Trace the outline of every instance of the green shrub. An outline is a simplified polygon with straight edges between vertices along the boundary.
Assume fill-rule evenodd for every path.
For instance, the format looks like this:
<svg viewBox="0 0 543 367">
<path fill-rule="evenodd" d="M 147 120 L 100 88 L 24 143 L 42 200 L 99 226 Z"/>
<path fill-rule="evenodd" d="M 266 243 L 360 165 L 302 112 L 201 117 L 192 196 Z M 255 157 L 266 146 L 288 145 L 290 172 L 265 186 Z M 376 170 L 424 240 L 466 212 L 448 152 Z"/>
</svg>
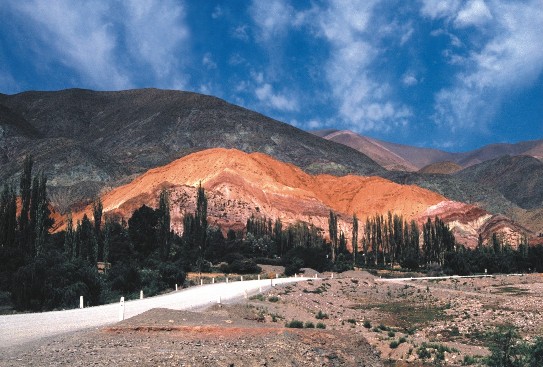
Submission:
<svg viewBox="0 0 543 367">
<path fill-rule="evenodd" d="M 395 340 L 391 341 L 389 345 L 390 347 L 390 348 L 394 349 L 398 347 L 399 346 L 399 342 Z"/>
<path fill-rule="evenodd" d="M 306 323 L 305 321 L 304 328 L 315 328 L 315 326 L 311 321 L 307 321 Z"/>
<path fill-rule="evenodd" d="M 384 325 L 385 324 L 381 324 L 379 325 L 379 329 L 380 329 L 384 331 L 390 331 L 390 328 Z"/>
<path fill-rule="evenodd" d="M 368 329 L 372 328 L 371 327 L 371 322 L 369 320 L 365 320 L 363 324 L 364 327 Z"/>
<path fill-rule="evenodd" d="M 250 300 L 255 300 L 264 301 L 265 299 L 263 294 L 258 294 L 256 295 L 255 295 L 251 297 L 250 296 Z"/>
<path fill-rule="evenodd" d="M 304 327 L 304 323 L 302 321 L 296 320 L 291 320 L 293 321 L 287 322 L 285 326 L 288 328 L 302 328 Z"/>
<path fill-rule="evenodd" d="M 272 296 L 268 298 L 268 301 L 271 302 L 277 302 L 279 301 L 279 297 L 275 296 Z"/>
<path fill-rule="evenodd" d="M 318 324 L 317 322 L 316 328 L 321 329 L 326 329 L 326 325 L 324 323 L 320 322 Z"/>
<path fill-rule="evenodd" d="M 462 365 L 465 366 L 473 365 L 477 363 L 477 359 L 475 357 L 467 355 L 465 355 L 462 362 Z"/>
<path fill-rule="evenodd" d="M 351 318 L 346 321 L 352 324 L 356 324 L 356 320 Z"/>
<path fill-rule="evenodd" d="M 328 319 L 329 318 L 327 314 L 322 312 L 323 311 L 319 310 L 315 317 L 320 320 L 324 319 Z"/>
<path fill-rule="evenodd" d="M 393 331 L 389 331 L 388 333 L 388 337 L 392 337 L 391 338 L 395 337 L 395 332 Z"/>
<path fill-rule="evenodd" d="M 406 337 L 402 337 L 399 339 L 399 343 L 401 344 L 406 342 L 407 341 Z"/>
</svg>

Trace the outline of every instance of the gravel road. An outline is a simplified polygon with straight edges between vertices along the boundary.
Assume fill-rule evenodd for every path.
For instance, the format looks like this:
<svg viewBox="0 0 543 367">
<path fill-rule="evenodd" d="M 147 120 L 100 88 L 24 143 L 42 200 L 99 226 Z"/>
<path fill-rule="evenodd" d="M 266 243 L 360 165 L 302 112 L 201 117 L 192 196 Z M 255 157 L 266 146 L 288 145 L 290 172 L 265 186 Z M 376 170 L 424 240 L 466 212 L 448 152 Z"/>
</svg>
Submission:
<svg viewBox="0 0 543 367">
<path fill-rule="evenodd" d="M 24 314 L 6 315 L 0 316 L 0 350 L 3 348 L 14 347 L 43 338 L 89 328 L 100 327 L 118 322 L 120 318 L 120 303 L 111 304 L 81 309 Z M 204 307 L 218 302 L 218 297 L 223 302 L 242 297 L 247 293 L 252 294 L 257 293 L 261 286 L 263 290 L 271 287 L 271 280 L 264 280 L 239 281 L 227 283 L 219 283 L 193 287 L 163 295 L 125 302 L 124 311 L 124 317 L 129 318 L 154 308 L 167 308 L 177 310 L 185 310 Z M 298 277 L 273 279 L 273 284 L 282 284 L 303 281 L 311 278 Z"/>
</svg>

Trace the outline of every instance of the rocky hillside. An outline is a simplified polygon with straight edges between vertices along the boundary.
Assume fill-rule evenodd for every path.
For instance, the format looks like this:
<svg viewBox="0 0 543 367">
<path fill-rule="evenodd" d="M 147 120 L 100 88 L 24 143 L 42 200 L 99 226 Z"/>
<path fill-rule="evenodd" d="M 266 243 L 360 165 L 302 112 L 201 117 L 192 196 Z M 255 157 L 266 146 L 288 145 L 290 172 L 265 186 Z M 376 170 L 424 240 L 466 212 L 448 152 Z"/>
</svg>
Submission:
<svg viewBox="0 0 543 367">
<path fill-rule="evenodd" d="M 435 149 L 423 148 L 387 142 L 363 136 L 347 130 L 322 130 L 312 132 L 317 136 L 349 146 L 364 153 L 387 169 L 409 171 L 416 171 L 435 163 L 449 161 L 457 164 L 464 168 L 505 156 L 513 156 L 528 155 L 540 160 L 543 160 L 543 140 L 526 141 L 513 144 L 493 144 L 471 151 L 459 153 L 451 153 Z"/>
<path fill-rule="evenodd" d="M 417 166 L 405 158 L 399 155 L 392 150 L 389 143 L 381 141 L 364 136 L 359 135 L 351 131 L 345 130 L 322 130 L 312 132 L 316 135 L 335 142 L 346 145 L 363 153 L 371 158 L 387 170 L 414 171 L 418 170 Z"/>
<path fill-rule="evenodd" d="M 492 188 L 500 192 L 507 199 L 524 209 L 534 209 L 543 207 L 543 162 L 530 156 L 505 156 L 500 158 L 492 160 L 464 169 L 456 174 L 458 178 L 476 185 L 480 185 Z"/>
<path fill-rule="evenodd" d="M 420 173 L 427 174 L 444 174 L 451 175 L 463 169 L 459 164 L 448 161 L 443 162 L 437 162 L 424 167 L 419 170 Z"/>
<path fill-rule="evenodd" d="M 148 89 L 113 92 L 101 92 L 73 89 L 56 92 L 28 92 L 15 95 L 0 95 L 0 182 L 13 181 L 18 175 L 24 155 L 33 154 L 37 169 L 45 169 L 49 179 L 53 200 L 59 207 L 65 207 L 76 201 L 93 197 L 102 189 L 114 187 L 151 168 L 163 165 L 198 150 L 218 147 L 235 148 L 248 152 L 263 152 L 283 161 L 295 164 L 308 172 L 342 174 L 352 173 L 365 174 L 377 174 L 383 169 L 366 156 L 346 146 L 325 140 L 291 126 L 213 97 L 187 92 Z"/>
<path fill-rule="evenodd" d="M 208 194 L 209 222 L 218 225 L 225 231 L 230 228 L 241 230 L 250 216 L 265 216 L 272 219 L 280 218 L 285 225 L 301 221 L 313 224 L 327 234 L 329 210 L 339 213 L 339 226 L 350 239 L 353 212 L 363 221 L 369 216 L 391 212 L 402 215 L 408 220 L 414 219 L 422 224 L 429 217 L 440 216 L 450 222 L 460 242 L 475 247 L 479 233 L 489 238 L 492 230 L 503 234 L 513 243 L 517 243 L 525 229 L 512 223 L 505 218 L 500 219 L 477 207 L 453 201 L 431 191 L 412 185 L 400 185 L 379 177 L 310 175 L 294 165 L 281 162 L 261 153 L 248 154 L 234 149 L 210 149 L 183 157 L 167 165 L 150 170 L 130 183 L 117 188 L 104 195 L 102 199 L 106 215 L 130 216 L 135 209 L 144 204 L 156 207 L 161 189 L 166 189 L 170 192 L 173 226 L 176 231 L 182 232 L 182 216 L 187 212 L 193 212 L 195 208 L 196 187 L 201 183 Z M 73 214 L 76 220 L 82 218 L 83 212 Z M 90 207 L 85 211 L 90 215 Z"/>
</svg>

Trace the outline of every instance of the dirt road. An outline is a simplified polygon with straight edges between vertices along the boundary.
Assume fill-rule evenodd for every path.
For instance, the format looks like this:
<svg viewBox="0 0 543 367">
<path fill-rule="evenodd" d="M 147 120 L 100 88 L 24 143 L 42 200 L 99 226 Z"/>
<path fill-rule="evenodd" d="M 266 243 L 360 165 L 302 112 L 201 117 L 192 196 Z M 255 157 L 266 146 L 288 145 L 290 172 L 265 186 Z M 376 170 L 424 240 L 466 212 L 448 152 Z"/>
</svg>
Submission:
<svg viewBox="0 0 543 367">
<path fill-rule="evenodd" d="M 79 309 L 38 313 L 22 314 L 0 316 L 0 349 L 4 347 L 13 347 L 42 338 L 89 328 L 95 328 L 115 323 L 120 320 L 120 303 L 115 303 L 101 306 Z M 144 299 L 125 302 L 124 311 L 124 318 L 129 318 L 154 308 L 167 308 L 175 310 L 188 310 L 207 306 L 218 302 L 219 296 L 222 302 L 245 296 L 246 291 L 248 295 L 258 293 L 261 286 L 263 290 L 271 287 L 271 280 L 261 280 L 241 281 L 226 283 L 221 283 L 198 286 L 167 294 Z M 302 281 L 310 279 L 299 277 L 297 278 L 287 278 L 273 279 L 273 284 L 282 284 Z"/>
</svg>

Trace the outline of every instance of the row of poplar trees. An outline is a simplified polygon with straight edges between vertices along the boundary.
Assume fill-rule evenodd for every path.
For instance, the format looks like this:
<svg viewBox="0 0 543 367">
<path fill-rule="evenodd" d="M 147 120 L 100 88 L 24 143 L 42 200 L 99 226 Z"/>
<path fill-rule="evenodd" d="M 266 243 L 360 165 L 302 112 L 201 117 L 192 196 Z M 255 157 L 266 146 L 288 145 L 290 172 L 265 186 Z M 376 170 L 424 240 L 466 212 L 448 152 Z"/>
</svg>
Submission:
<svg viewBox="0 0 543 367">
<path fill-rule="evenodd" d="M 420 229 L 414 220 L 408 223 L 401 215 L 392 214 L 389 210 L 386 216 L 382 215 L 375 215 L 366 219 L 360 245 L 358 240 L 359 230 L 359 222 L 357 216 L 353 214 L 352 223 L 352 257 L 354 265 L 374 266 L 399 265 L 411 268 L 432 263 L 443 265 L 446 253 L 454 250 L 456 246 L 454 236 L 448 227 L 440 218 L 436 217 L 433 221 L 429 218 L 422 228 L 422 248 L 420 244 Z M 346 253 L 346 240 L 343 231 L 338 232 L 337 214 L 330 210 L 328 223 L 331 246 L 332 261 L 335 262 L 338 253 Z"/>
<path fill-rule="evenodd" d="M 1 270 L 0 289 L 5 290 L 9 287 L 11 274 L 18 268 L 30 262 L 45 251 L 50 228 L 53 224 L 50 213 L 46 192 L 47 178 L 42 172 L 32 177 L 33 159 L 29 156 L 25 158 L 19 187 L 20 199 L 18 200 L 16 191 L 12 186 L 4 185 L 0 198 L 0 266 Z M 17 217 L 18 206 L 21 206 Z"/>
</svg>

